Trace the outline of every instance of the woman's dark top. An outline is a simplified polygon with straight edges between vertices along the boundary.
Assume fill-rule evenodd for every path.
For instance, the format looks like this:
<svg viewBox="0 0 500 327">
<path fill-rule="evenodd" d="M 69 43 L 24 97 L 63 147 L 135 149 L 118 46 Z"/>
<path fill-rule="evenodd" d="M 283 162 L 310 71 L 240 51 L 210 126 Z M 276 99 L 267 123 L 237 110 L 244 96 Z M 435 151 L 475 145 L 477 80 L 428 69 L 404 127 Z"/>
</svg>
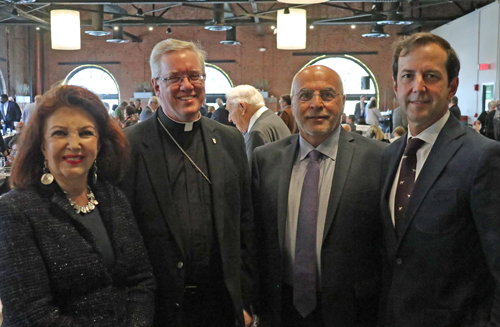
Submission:
<svg viewBox="0 0 500 327">
<path fill-rule="evenodd" d="M 96 244 L 102 256 L 106 266 L 109 270 L 113 266 L 115 259 L 113 250 L 110 239 L 99 212 L 99 206 L 96 206 L 95 210 L 94 210 L 87 214 L 78 214 L 77 218 L 92 234 L 96 240 Z"/>
<path fill-rule="evenodd" d="M 99 212 L 108 234 L 115 258 L 112 266 L 108 269 L 95 235 L 82 223 L 63 192 L 55 182 L 47 186 L 41 184 L 27 189 L 14 189 L 0 199 L 0 296 L 2 300 L 4 321 L 2 327 L 21 327 L 25 326 L 60 327 L 93 326 L 97 327 L 152 326 L 154 310 L 154 281 L 147 254 L 129 205 L 121 191 L 107 183 L 100 181 L 92 189 L 99 204 Z"/>
</svg>

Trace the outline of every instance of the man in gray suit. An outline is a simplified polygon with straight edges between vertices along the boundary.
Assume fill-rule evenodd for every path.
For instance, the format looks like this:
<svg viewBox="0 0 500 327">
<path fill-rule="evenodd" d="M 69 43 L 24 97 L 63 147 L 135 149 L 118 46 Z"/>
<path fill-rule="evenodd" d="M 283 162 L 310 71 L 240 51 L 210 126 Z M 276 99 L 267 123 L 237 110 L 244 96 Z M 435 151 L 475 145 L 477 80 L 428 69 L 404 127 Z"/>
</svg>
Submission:
<svg viewBox="0 0 500 327">
<path fill-rule="evenodd" d="M 406 113 L 400 108 L 402 107 L 396 107 L 398 108 L 394 109 L 392 118 L 393 124 L 393 131 L 398 127 L 404 127 L 406 130 L 408 127 L 408 121 Z"/>
<path fill-rule="evenodd" d="M 264 100 L 259 91 L 252 86 L 248 85 L 241 85 L 231 89 L 226 95 L 226 108 L 229 112 L 229 121 L 232 121 L 241 132 L 245 134 L 246 153 L 250 161 L 254 149 L 262 145 L 282 139 L 290 135 L 290 132 L 283 120 L 266 107 Z"/>
<path fill-rule="evenodd" d="M 359 327 L 376 326 L 380 273 L 380 248 L 381 222 L 378 211 L 379 197 L 380 157 L 385 143 L 366 138 L 354 133 L 350 133 L 339 127 L 345 103 L 342 81 L 336 72 L 325 66 L 313 65 L 296 74 L 293 83 L 292 107 L 300 132 L 282 140 L 256 148 L 252 160 L 252 194 L 260 258 L 259 274 L 260 278 L 260 314 L 271 326 L 304 327 L 342 326 Z"/>
</svg>

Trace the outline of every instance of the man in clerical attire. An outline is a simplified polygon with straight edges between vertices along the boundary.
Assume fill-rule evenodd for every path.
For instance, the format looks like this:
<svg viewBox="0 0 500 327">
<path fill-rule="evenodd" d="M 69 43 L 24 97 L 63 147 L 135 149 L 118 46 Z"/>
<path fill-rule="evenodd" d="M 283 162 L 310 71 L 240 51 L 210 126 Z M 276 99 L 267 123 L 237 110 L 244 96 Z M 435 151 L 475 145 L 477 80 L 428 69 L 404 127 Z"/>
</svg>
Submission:
<svg viewBox="0 0 500 327">
<path fill-rule="evenodd" d="M 147 247 L 157 283 L 155 326 L 194 327 L 248 326 L 251 322 L 250 308 L 253 301 L 254 279 L 254 234 L 253 217 L 249 185 L 249 172 L 243 136 L 237 129 L 220 124 L 201 115 L 199 111 L 205 97 L 205 52 L 192 42 L 168 39 L 158 43 L 153 49 L 150 59 L 153 86 L 161 106 L 151 118 L 126 130 L 131 146 L 132 160 L 129 171 L 123 179 L 122 186 L 130 202 Z"/>
</svg>

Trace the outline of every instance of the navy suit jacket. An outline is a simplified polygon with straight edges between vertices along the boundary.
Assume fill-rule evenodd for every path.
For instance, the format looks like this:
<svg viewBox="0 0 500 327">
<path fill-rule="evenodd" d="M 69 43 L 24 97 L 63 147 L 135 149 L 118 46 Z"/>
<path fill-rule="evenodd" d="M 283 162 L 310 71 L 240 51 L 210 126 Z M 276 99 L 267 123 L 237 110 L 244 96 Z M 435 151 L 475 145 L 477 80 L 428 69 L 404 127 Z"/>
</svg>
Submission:
<svg viewBox="0 0 500 327">
<path fill-rule="evenodd" d="M 326 218 L 321 255 L 322 283 L 320 287 L 323 319 L 325 326 L 341 326 L 358 327 L 375 326 L 380 287 L 380 269 L 381 227 L 378 209 L 379 196 L 380 160 L 385 143 L 369 139 L 341 129 L 337 156 Z M 271 327 L 280 326 L 281 304 L 281 289 L 283 273 L 283 248 L 287 215 L 290 180 L 293 166 L 299 152 L 299 135 L 295 134 L 282 140 L 261 146 L 254 151 L 252 163 L 252 189 L 259 250 L 260 300 L 260 311 L 269 321 Z"/>
<path fill-rule="evenodd" d="M 470 128 L 462 125 L 451 115 L 439 135 L 416 181 L 402 224 L 403 231 L 399 240 L 396 239 L 389 209 L 389 198 L 394 179 L 406 144 L 406 136 L 400 138 L 386 148 L 383 154 L 382 173 L 383 186 L 381 206 L 384 229 L 384 285 L 380 326 L 386 327 L 487 326 L 499 326 L 500 319 L 500 143 L 489 140 Z"/>
<path fill-rule="evenodd" d="M 1 107 L 0 109 L 0 113 L 1 111 L 2 118 L 4 121 L 4 133 L 7 128 L 9 128 L 13 131 L 15 129 L 14 122 L 19 121 L 20 121 L 22 114 L 18 104 L 14 102 L 10 101 L 7 102 L 7 108 L 5 116 Z M 0 104 L 3 107 L 4 104 Z"/>
</svg>

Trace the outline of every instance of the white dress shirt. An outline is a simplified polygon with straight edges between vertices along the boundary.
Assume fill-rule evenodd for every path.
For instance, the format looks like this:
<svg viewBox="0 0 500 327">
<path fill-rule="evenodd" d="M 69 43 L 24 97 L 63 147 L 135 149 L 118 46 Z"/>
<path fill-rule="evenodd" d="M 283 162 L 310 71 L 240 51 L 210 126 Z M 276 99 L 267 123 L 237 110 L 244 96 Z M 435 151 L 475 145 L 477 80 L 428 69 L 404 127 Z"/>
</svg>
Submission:
<svg viewBox="0 0 500 327">
<path fill-rule="evenodd" d="M 425 142 L 416 153 L 417 160 L 415 177 L 415 181 L 416 181 L 435 142 L 439 134 L 446 123 L 450 115 L 448 110 L 445 115 L 439 119 L 439 120 L 416 136 L 412 136 L 410 126 L 407 135 L 408 140 L 413 137 L 421 139 Z M 401 166 L 401 160 L 399 165 L 392 187 L 389 200 L 389 205 L 392 221 L 394 225 L 395 220 L 394 215 L 394 206 L 396 193 L 399 177 Z"/>
</svg>

